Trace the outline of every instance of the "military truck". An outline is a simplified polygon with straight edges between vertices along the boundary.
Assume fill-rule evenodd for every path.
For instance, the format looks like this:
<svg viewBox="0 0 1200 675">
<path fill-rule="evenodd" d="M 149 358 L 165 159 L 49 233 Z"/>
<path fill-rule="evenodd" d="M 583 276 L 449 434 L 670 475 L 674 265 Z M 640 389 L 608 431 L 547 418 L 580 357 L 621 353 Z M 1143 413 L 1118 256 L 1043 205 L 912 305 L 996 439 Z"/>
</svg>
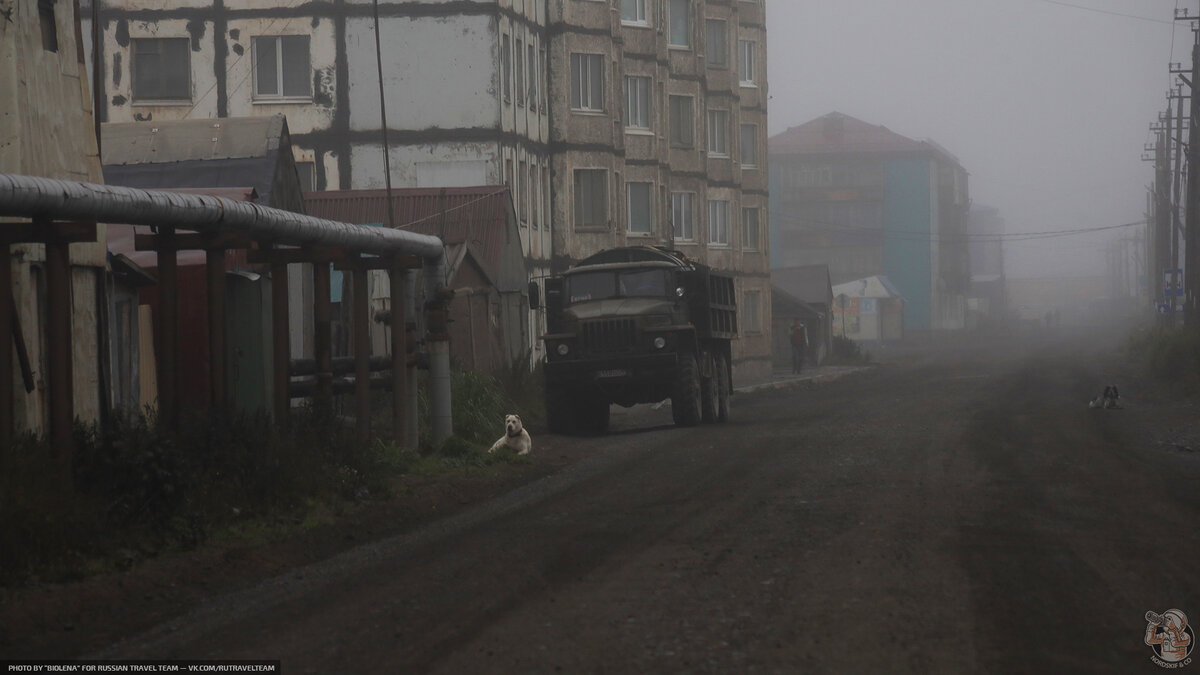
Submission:
<svg viewBox="0 0 1200 675">
<path fill-rule="evenodd" d="M 657 247 L 627 247 L 603 251 L 588 257 L 563 274 L 546 279 L 547 334 L 543 336 L 545 347 L 545 400 L 549 428 L 556 433 L 603 433 L 608 429 L 611 403 L 625 407 L 670 399 L 675 425 L 686 426 L 728 420 L 732 388 L 731 341 L 738 334 L 734 278 L 691 260 L 677 252 Z"/>
</svg>

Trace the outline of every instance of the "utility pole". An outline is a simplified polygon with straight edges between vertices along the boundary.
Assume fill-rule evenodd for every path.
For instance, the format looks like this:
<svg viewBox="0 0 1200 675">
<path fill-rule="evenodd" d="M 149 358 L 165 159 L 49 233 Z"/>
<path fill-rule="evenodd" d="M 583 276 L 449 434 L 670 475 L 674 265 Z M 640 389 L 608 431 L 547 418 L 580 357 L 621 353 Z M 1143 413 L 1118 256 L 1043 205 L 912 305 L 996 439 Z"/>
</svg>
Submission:
<svg viewBox="0 0 1200 675">
<path fill-rule="evenodd" d="M 1183 174 L 1182 163 L 1186 146 L 1183 141 L 1184 125 L 1184 100 L 1189 97 L 1184 95 L 1182 85 L 1177 85 L 1175 92 L 1171 97 L 1175 99 L 1176 109 L 1175 117 L 1173 182 L 1172 189 L 1172 221 L 1169 242 L 1168 267 L 1171 274 L 1173 289 L 1178 287 L 1181 280 L 1177 278 L 1177 273 L 1180 268 L 1180 236 L 1182 229 L 1182 208 L 1181 185 Z M 1172 295 L 1167 300 L 1168 304 L 1167 319 L 1169 327 L 1176 327 L 1176 297 Z M 1176 73 L 1180 70 L 1181 64 L 1172 64 L 1171 72 Z"/>
<path fill-rule="evenodd" d="M 1197 249 L 1197 232 L 1200 227 L 1200 137 L 1197 133 L 1197 122 L 1200 117 L 1200 96 L 1194 95 L 1190 99 L 1189 136 L 1187 148 L 1186 213 L 1184 239 L 1185 254 L 1184 303 L 1184 326 L 1192 328 L 1200 326 L 1200 318 L 1196 285 L 1200 278 L 1197 264 L 1200 260 Z M 1177 13 L 1176 20 L 1193 21 L 1193 32 L 1195 36 L 1192 53 L 1192 68 L 1190 80 L 1181 76 L 1195 94 L 1195 83 L 1200 80 L 1200 33 L 1194 24 L 1197 17 L 1189 17 L 1184 9 L 1182 16 Z"/>
<path fill-rule="evenodd" d="M 1153 227 L 1151 241 L 1152 249 L 1149 257 L 1148 275 L 1154 275 L 1147 285 L 1152 295 L 1151 301 L 1156 305 L 1165 299 L 1164 290 L 1163 271 L 1167 268 L 1172 228 L 1170 191 L 1170 172 L 1168 132 L 1171 128 L 1171 110 L 1168 102 L 1165 122 L 1167 131 L 1158 131 L 1155 152 L 1155 199 Z M 1159 318 L 1159 325 L 1166 326 L 1170 316 L 1163 313 Z"/>
</svg>

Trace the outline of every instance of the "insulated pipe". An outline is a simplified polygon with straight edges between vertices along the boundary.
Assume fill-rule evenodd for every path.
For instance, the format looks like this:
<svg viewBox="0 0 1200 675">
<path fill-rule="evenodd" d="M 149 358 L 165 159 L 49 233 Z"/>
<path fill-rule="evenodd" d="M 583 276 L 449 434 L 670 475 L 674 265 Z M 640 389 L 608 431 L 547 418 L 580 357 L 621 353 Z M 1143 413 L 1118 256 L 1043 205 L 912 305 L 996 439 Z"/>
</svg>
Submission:
<svg viewBox="0 0 1200 675">
<path fill-rule="evenodd" d="M 185 194 L 0 173 L 0 216 L 31 217 L 140 225 L 164 225 L 202 232 L 238 232 L 279 244 L 336 247 L 377 255 L 393 254 L 414 255 L 424 259 L 425 295 L 432 298 L 446 284 L 447 264 L 443 242 L 439 238 L 399 229 L 371 227 L 317 218 L 252 203 L 205 195 Z M 448 378 L 443 396 L 434 394 L 432 404 L 436 430 L 449 436 L 450 404 Z"/>
<path fill-rule="evenodd" d="M 0 216 L 34 217 L 42 216 L 58 220 L 73 220 L 141 225 L 171 225 L 177 228 L 206 232 L 227 231 L 238 232 L 284 244 L 339 247 L 374 254 L 406 254 L 424 258 L 427 294 L 445 285 L 447 265 L 442 241 L 437 237 L 399 229 L 371 227 L 323 219 L 242 201 L 213 196 L 157 191 L 14 174 L 0 173 Z"/>
</svg>

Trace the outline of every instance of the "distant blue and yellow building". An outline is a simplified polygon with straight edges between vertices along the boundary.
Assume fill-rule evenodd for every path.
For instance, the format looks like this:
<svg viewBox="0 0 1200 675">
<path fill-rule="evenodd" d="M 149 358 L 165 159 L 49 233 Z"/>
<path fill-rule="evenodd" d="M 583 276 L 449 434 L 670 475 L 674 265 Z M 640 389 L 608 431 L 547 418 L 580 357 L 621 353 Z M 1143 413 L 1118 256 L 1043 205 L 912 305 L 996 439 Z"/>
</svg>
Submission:
<svg viewBox="0 0 1200 675">
<path fill-rule="evenodd" d="M 904 327 L 908 331 L 953 330 L 966 326 L 966 301 L 971 282 L 967 238 L 969 199 L 967 172 L 953 155 L 932 141 L 917 141 L 835 111 L 769 139 L 772 269 L 826 263 L 834 284 L 880 275 L 886 276 L 904 297 Z"/>
</svg>

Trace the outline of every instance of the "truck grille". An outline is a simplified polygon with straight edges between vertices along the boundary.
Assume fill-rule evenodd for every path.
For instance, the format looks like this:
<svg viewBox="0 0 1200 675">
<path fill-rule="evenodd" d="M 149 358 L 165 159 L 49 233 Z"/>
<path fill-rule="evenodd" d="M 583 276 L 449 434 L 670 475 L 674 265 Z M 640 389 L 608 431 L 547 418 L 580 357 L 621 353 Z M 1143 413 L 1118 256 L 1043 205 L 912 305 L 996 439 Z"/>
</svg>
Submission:
<svg viewBox="0 0 1200 675">
<path fill-rule="evenodd" d="M 597 354 L 624 352 L 629 351 L 634 347 L 636 340 L 636 327 L 634 319 L 615 319 L 610 320 L 593 321 L 584 323 L 582 327 L 582 346 L 588 353 Z"/>
</svg>

